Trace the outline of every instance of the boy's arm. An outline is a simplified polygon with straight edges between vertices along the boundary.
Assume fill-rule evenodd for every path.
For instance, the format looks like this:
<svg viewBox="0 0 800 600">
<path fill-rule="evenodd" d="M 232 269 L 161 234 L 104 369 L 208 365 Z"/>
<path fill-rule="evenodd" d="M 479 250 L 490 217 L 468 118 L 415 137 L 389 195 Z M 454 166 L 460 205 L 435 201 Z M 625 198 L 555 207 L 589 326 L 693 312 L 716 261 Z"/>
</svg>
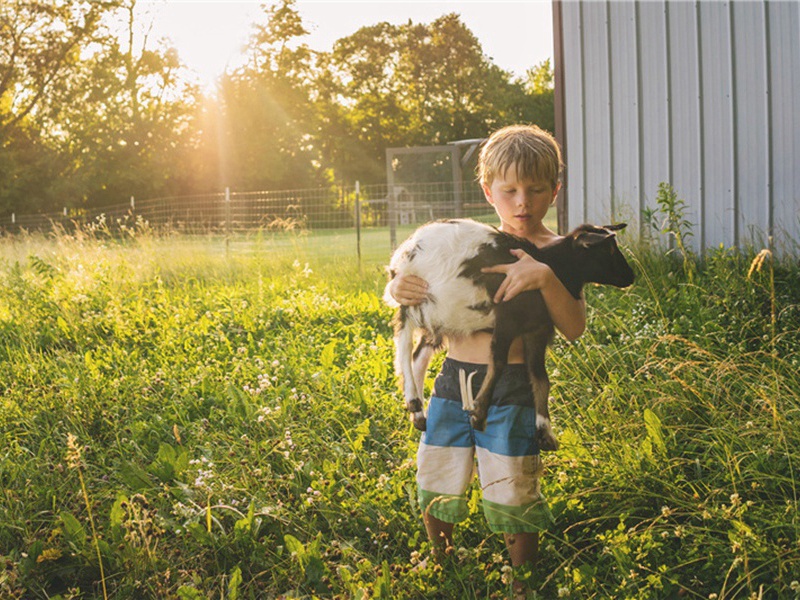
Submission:
<svg viewBox="0 0 800 600">
<path fill-rule="evenodd" d="M 399 275 L 389 281 L 385 287 L 383 299 L 391 306 L 413 306 L 422 303 L 427 297 L 427 282 L 421 278 L 413 275 Z"/>
<path fill-rule="evenodd" d="M 555 326 L 565 338 L 571 341 L 578 339 L 585 329 L 586 314 L 584 298 L 576 299 L 570 294 L 548 266 L 535 260 L 522 250 L 511 250 L 519 260 L 513 263 L 498 265 L 483 269 L 484 272 L 504 273 L 506 276 L 494 298 L 495 302 L 507 301 L 523 291 L 539 289 L 541 292 Z"/>
</svg>

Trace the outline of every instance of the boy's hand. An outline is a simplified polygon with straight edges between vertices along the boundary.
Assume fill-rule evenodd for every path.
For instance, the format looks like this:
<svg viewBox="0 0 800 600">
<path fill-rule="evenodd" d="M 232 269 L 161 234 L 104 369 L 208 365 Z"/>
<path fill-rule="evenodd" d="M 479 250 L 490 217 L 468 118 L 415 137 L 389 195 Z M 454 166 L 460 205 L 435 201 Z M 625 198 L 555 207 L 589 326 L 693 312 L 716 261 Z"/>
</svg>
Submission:
<svg viewBox="0 0 800 600">
<path fill-rule="evenodd" d="M 390 294 L 399 305 L 410 306 L 419 305 L 427 299 L 427 293 L 428 285 L 426 281 L 419 277 L 412 275 L 401 275 L 392 280 L 389 290 Z"/>
<path fill-rule="evenodd" d="M 509 300 L 524 291 L 545 288 L 552 280 L 554 274 L 550 267 L 536 260 L 520 249 L 513 249 L 509 252 L 519 259 L 513 263 L 496 265 L 492 267 L 482 268 L 483 273 L 501 273 L 506 275 L 493 300 L 496 303 Z"/>
</svg>

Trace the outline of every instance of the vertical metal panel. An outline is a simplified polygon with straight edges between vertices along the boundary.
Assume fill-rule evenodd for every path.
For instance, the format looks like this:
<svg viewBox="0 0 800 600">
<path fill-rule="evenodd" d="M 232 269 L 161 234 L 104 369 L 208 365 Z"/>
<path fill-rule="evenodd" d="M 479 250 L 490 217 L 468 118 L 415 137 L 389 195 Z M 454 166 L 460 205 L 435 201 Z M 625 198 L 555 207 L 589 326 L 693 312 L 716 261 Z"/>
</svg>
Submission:
<svg viewBox="0 0 800 600">
<path fill-rule="evenodd" d="M 552 14 L 553 18 L 554 48 L 554 100 L 555 136 L 561 146 L 563 160 L 567 160 L 569 149 L 565 135 L 566 131 L 564 75 L 564 66 L 563 21 L 562 12 L 563 4 L 562 0 L 553 0 Z M 566 234 L 568 230 L 568 219 L 567 215 L 569 196 L 566 186 L 562 185 L 559 190 L 556 200 L 558 227 L 557 232 L 562 235 Z"/>
<path fill-rule="evenodd" d="M 567 207 L 568 212 L 567 227 L 571 228 L 584 221 L 585 192 L 584 171 L 586 162 L 584 152 L 584 116 L 583 85 L 582 76 L 584 63 L 582 49 L 581 16 L 581 4 L 577 2 L 563 2 L 561 6 L 564 31 L 563 39 L 564 73 L 565 116 L 566 130 L 565 134 L 567 153 L 566 157 Z"/>
<path fill-rule="evenodd" d="M 773 203 L 774 243 L 779 251 L 800 255 L 800 163 L 800 114 L 797 108 L 797 98 L 800 93 L 800 4 L 795 2 L 767 2 L 770 61 L 769 75 L 771 108 L 771 153 L 772 159 L 771 186 Z"/>
<path fill-rule="evenodd" d="M 584 92 L 585 139 L 584 140 L 586 168 L 585 172 L 586 200 L 584 212 L 586 221 L 598 222 L 608 218 L 612 214 L 610 181 L 611 165 L 611 129 L 609 59 L 609 49 L 607 7 L 606 3 L 588 2 L 583 5 L 583 32 L 584 67 L 591 63 L 592 68 L 583 68 Z"/>
<path fill-rule="evenodd" d="M 779 250 L 800 253 L 800 112 L 795 107 L 800 91 L 800 2 L 756 0 L 752 2 L 610 1 L 603 3 L 587 1 L 562 3 L 564 100 L 568 146 L 569 227 L 583 221 L 604 221 L 619 214 L 628 202 L 633 215 L 653 206 L 658 183 L 668 181 L 688 204 L 685 216 L 694 225 L 692 242 L 696 250 L 718 246 L 763 244 L 772 232 Z"/>
<path fill-rule="evenodd" d="M 699 56 L 696 2 L 669 2 L 667 12 L 668 24 L 670 123 L 670 180 L 677 194 L 687 202 L 686 218 L 697 227 L 703 227 L 700 206 L 702 195 L 702 157 L 700 145 L 700 95 L 698 69 Z M 698 243 L 696 237 L 693 242 Z"/>
<path fill-rule="evenodd" d="M 654 207 L 657 188 L 659 183 L 669 181 L 669 99 L 667 53 L 666 6 L 663 1 L 637 3 L 638 13 L 639 58 L 640 128 L 640 138 L 638 147 L 641 176 L 640 188 L 641 192 L 640 206 L 644 209 Z M 642 223 L 642 228 L 648 226 Z"/>
<path fill-rule="evenodd" d="M 611 179 L 611 219 L 617 221 L 622 220 L 632 223 L 638 223 L 640 219 L 639 202 L 639 123 L 638 116 L 639 110 L 637 64 L 636 4 L 628 2 L 624 3 L 612 2 L 609 6 L 610 40 L 610 67 L 612 98 L 611 129 L 612 166 Z"/>
<path fill-rule="evenodd" d="M 701 246 L 723 244 L 727 247 L 735 244 L 734 159 L 733 110 L 733 71 L 730 34 L 730 8 L 727 2 L 700 2 L 701 46 L 701 73 L 703 161 L 704 178 L 703 197 L 705 202 Z"/>
<path fill-rule="evenodd" d="M 732 2 L 732 37 L 736 81 L 734 89 L 735 139 L 735 160 L 737 211 L 737 245 L 753 243 L 761 245 L 766 244 L 765 233 L 769 228 L 769 147 L 767 137 L 768 124 L 767 71 L 764 3 L 750 2 Z"/>
</svg>

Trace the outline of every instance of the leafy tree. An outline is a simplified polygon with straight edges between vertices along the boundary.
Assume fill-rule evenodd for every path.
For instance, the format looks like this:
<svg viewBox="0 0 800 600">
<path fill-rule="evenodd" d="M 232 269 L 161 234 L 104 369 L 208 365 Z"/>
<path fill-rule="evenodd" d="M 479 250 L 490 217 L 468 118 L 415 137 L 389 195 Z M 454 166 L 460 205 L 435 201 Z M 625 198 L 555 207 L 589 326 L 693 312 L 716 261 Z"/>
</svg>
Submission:
<svg viewBox="0 0 800 600">
<path fill-rule="evenodd" d="M 189 140 L 189 124 L 196 92 L 182 80 L 177 52 L 163 45 L 153 50 L 139 19 L 136 0 L 112 3 L 18 3 L 7 16 L 16 27 L 4 30 L 21 48 L 9 51 L 7 58 L 14 76 L 9 89 L 17 90 L 3 121 L 3 160 L 13 167 L 9 180 L 0 182 L 0 193 L 7 210 L 26 211 L 101 205 L 124 202 L 132 195 L 148 197 L 183 188 L 184 181 L 179 181 L 181 149 Z M 122 36 L 112 28 L 121 21 L 126 26 Z M 75 32 L 66 37 L 71 43 L 61 40 L 64 29 Z M 49 59 L 50 69 L 42 67 Z"/>
<path fill-rule="evenodd" d="M 341 110 L 328 109 L 330 130 L 323 130 L 323 144 L 338 172 L 345 178 L 372 182 L 384 180 L 385 148 L 394 146 L 441 145 L 455 140 L 484 137 L 497 127 L 519 121 L 528 121 L 538 111 L 523 84 L 495 65 L 485 56 L 478 40 L 456 14 L 447 14 L 429 24 L 408 23 L 401 25 L 382 23 L 360 29 L 350 36 L 337 41 L 329 58 L 323 87 L 328 90 L 328 102 L 336 102 Z"/>
<path fill-rule="evenodd" d="M 311 87 L 314 57 L 308 46 L 298 41 L 307 34 L 293 0 L 281 0 L 278 4 L 261 6 L 266 22 L 256 24 L 247 50 L 245 66 L 221 78 L 218 96 L 211 115 L 213 135 L 206 135 L 202 144 L 205 160 L 222 165 L 218 180 L 224 185 L 237 189 L 265 189 L 313 187 L 325 182 L 326 177 L 318 148 L 314 144 L 314 115 Z"/>
<path fill-rule="evenodd" d="M 6 0 L 0 4 L 0 210 L 7 211 L 39 207 L 46 201 L 41 192 L 41 182 L 56 177 L 59 171 L 59 158 L 42 138 L 42 130 L 37 120 L 39 113 L 62 101 L 61 89 L 63 82 L 80 67 L 80 51 L 97 29 L 102 15 L 110 8 L 106 2 L 76 4 L 67 0 L 40 2 L 28 0 Z"/>
<path fill-rule="evenodd" d="M 527 100 L 523 117 L 527 121 L 534 122 L 543 128 L 551 132 L 555 133 L 554 96 L 554 74 L 549 57 L 548 58 L 527 71 L 526 76 L 523 83 Z"/>
<path fill-rule="evenodd" d="M 65 128 L 69 134 L 59 148 L 74 161 L 74 197 L 79 197 L 82 204 L 92 206 L 123 202 L 132 195 L 146 197 L 183 192 L 187 183 L 181 149 L 191 142 L 190 126 L 198 91 L 182 78 L 180 59 L 176 51 L 162 43 L 151 48 L 151 41 L 139 19 L 136 0 L 131 0 L 121 5 L 117 15 L 123 16 L 126 27 L 123 36 L 104 28 L 93 41 L 94 52 L 88 52 L 81 69 L 68 84 L 69 101 L 49 115 L 52 124 Z"/>
</svg>

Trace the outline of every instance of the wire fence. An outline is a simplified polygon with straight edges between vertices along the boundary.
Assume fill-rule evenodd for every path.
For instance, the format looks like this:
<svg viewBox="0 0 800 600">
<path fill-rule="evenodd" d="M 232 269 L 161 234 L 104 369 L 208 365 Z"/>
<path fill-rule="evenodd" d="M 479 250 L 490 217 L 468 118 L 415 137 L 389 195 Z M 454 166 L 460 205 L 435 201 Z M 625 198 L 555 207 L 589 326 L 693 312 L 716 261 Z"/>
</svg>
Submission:
<svg viewBox="0 0 800 600">
<path fill-rule="evenodd" d="M 396 244 L 397 229 L 443 218 L 486 215 L 492 212 L 477 184 L 448 182 L 431 183 L 360 185 L 275 191 L 236 192 L 227 190 L 213 194 L 167 197 L 139 200 L 132 197 L 129 202 L 92 209 L 66 208 L 56 213 L 28 215 L 13 214 L 0 219 L 0 230 L 8 236 L 28 232 L 70 231 L 88 227 L 101 227 L 113 234 L 144 225 L 154 233 L 185 234 L 247 235 L 257 232 L 351 230 L 357 234 L 362 230 L 385 228 L 392 247 Z"/>
</svg>

